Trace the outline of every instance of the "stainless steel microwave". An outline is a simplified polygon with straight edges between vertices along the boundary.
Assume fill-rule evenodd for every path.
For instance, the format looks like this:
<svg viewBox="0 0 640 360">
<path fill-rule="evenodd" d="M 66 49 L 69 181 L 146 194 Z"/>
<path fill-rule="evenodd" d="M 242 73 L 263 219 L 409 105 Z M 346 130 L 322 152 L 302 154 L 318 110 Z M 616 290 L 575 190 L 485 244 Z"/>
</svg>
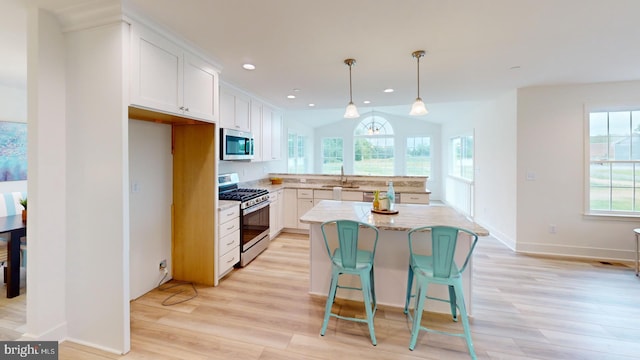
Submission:
<svg viewBox="0 0 640 360">
<path fill-rule="evenodd" d="M 254 158 L 254 138 L 250 132 L 245 132 L 232 129 L 220 128 L 220 160 L 250 160 Z"/>
</svg>

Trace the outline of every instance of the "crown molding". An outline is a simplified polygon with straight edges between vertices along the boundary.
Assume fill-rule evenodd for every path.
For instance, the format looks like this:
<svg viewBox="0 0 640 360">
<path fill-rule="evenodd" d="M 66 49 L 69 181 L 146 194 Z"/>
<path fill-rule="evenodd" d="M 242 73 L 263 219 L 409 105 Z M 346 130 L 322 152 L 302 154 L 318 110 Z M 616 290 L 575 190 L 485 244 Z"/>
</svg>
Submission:
<svg viewBox="0 0 640 360">
<path fill-rule="evenodd" d="M 121 1 L 113 0 L 93 0 L 53 10 L 53 14 L 57 17 L 61 24 L 62 32 L 69 32 L 87 29 L 109 24 L 125 21 L 125 17 L 123 13 Z"/>
</svg>

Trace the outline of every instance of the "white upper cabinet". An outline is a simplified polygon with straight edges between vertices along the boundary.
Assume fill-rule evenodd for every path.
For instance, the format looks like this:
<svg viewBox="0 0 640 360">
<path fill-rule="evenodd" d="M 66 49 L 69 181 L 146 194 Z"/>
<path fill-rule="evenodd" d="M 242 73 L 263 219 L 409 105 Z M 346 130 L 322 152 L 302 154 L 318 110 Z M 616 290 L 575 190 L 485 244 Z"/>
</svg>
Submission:
<svg viewBox="0 0 640 360">
<path fill-rule="evenodd" d="M 282 126 L 282 116 L 266 106 L 263 106 L 262 113 L 262 130 L 263 134 L 262 141 L 263 141 L 262 148 L 263 152 L 262 157 L 263 161 L 279 160 L 281 156 Z"/>
<path fill-rule="evenodd" d="M 211 65 L 195 55 L 185 52 L 184 55 L 184 66 L 183 101 L 185 114 L 189 116 L 212 121 L 215 121 L 215 103 L 218 86 L 218 75 Z"/>
<path fill-rule="evenodd" d="M 263 128 L 262 123 L 262 104 L 256 101 L 252 100 L 250 107 L 250 118 L 251 132 L 253 135 L 256 146 L 254 146 L 254 157 L 252 161 L 263 161 L 263 157 L 262 144 L 263 140 L 262 131 Z"/>
<path fill-rule="evenodd" d="M 171 41 L 156 33 L 140 25 L 134 24 L 132 28 L 131 57 L 131 90 L 130 99 L 131 105 L 163 112 L 210 121 L 216 121 L 215 112 L 217 103 L 216 96 L 218 85 L 218 71 L 210 64 Z"/>
<path fill-rule="evenodd" d="M 243 95 L 221 87 L 220 92 L 220 126 L 223 128 L 229 128 L 241 131 L 251 132 L 250 111 L 250 98 Z M 253 134 L 255 138 L 257 134 Z"/>
<path fill-rule="evenodd" d="M 282 122 L 282 115 L 277 112 L 272 112 L 271 135 L 272 150 L 271 155 L 271 160 L 278 160 L 281 158 L 282 146 L 282 131 L 283 127 Z"/>
</svg>

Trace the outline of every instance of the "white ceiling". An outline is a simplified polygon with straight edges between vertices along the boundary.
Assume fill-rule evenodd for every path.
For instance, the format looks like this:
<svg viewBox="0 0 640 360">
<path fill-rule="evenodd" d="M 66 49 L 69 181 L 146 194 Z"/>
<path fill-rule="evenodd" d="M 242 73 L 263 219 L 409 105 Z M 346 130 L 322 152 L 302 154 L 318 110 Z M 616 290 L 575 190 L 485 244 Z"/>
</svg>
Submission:
<svg viewBox="0 0 640 360">
<path fill-rule="evenodd" d="M 483 100 L 519 87 L 558 84 L 631 80 L 640 80 L 640 49 L 639 0 L 394 0 L 180 0 L 124 0 L 129 6 L 183 37 L 222 65 L 221 79 L 285 110 L 302 110 L 315 103 L 317 109 L 343 109 L 349 100 L 348 68 L 342 60 L 354 57 L 358 62 L 353 68 L 353 99 L 357 106 L 364 107 L 362 101 L 369 99 L 376 110 L 388 106 L 408 111 L 417 91 L 416 62 L 411 53 L 422 48 L 427 52 L 420 65 L 421 94 L 427 105 L 436 103 Z M 3 8 L 0 29 L 2 50 L 0 81 L 16 82 L 16 76 L 24 76 L 25 60 L 4 44 L 15 46 L 24 53 L 24 34 L 7 39 L 5 35 L 20 27 L 18 17 L 8 15 L 4 4 L 19 4 L 20 0 L 1 0 Z M 243 62 L 253 62 L 258 68 L 250 73 L 240 68 Z M 381 91 L 388 87 L 396 89 L 394 93 L 386 94 Z M 293 93 L 298 97 L 292 101 L 285 97 Z"/>
</svg>

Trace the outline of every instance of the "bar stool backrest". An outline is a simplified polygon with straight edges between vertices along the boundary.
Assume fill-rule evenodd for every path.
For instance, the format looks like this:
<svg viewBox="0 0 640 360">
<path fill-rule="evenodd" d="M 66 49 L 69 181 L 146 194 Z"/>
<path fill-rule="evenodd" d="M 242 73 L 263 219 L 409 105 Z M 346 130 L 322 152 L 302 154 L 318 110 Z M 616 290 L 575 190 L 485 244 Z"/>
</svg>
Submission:
<svg viewBox="0 0 640 360">
<path fill-rule="evenodd" d="M 416 232 L 423 232 L 427 230 L 431 230 L 431 246 L 433 262 L 433 277 L 440 278 L 448 278 L 452 276 L 456 276 L 463 272 L 466 267 L 479 237 L 474 233 L 468 230 L 456 227 L 442 226 L 426 226 L 413 229 L 409 232 L 409 246 L 411 256 L 414 256 L 413 243 L 417 240 L 414 236 Z M 472 244 L 461 268 L 455 262 L 455 255 L 458 236 L 460 232 L 464 232 L 468 234 L 472 237 Z"/>
</svg>

